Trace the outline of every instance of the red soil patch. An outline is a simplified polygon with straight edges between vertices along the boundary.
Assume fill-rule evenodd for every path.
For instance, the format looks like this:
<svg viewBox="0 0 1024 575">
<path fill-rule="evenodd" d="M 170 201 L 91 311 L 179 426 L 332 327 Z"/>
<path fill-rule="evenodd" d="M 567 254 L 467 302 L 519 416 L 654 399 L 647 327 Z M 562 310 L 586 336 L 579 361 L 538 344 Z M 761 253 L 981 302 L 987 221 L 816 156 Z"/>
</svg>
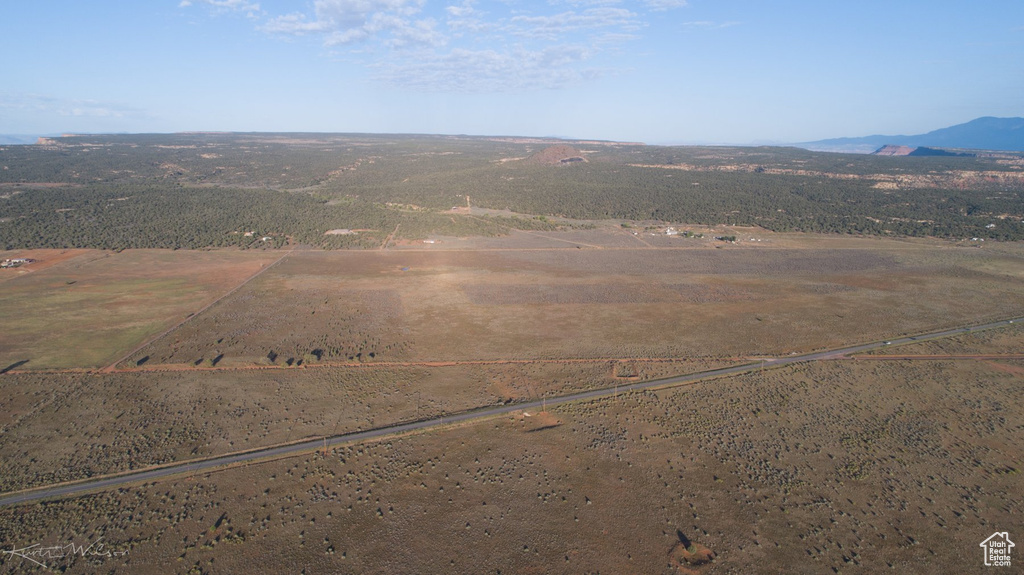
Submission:
<svg viewBox="0 0 1024 575">
<path fill-rule="evenodd" d="M 533 432 L 540 431 L 557 427 L 561 425 L 562 421 L 548 411 L 533 411 L 527 410 L 517 413 L 512 420 L 514 429 L 524 432 Z"/>
<path fill-rule="evenodd" d="M 581 152 L 569 145 L 561 144 L 546 148 L 528 157 L 525 161 L 532 164 L 553 165 L 561 165 L 579 162 L 586 162 L 586 160 Z"/>
<path fill-rule="evenodd" d="M 700 572 L 697 569 L 713 561 L 715 554 L 709 549 L 701 544 L 693 543 L 688 547 L 682 542 L 678 542 L 669 552 L 669 558 L 672 565 L 681 573 L 691 574 Z"/>
<path fill-rule="evenodd" d="M 1019 376 L 1024 376 L 1024 367 L 999 363 L 992 361 L 985 361 L 984 363 L 989 366 L 998 371 Z"/>
<path fill-rule="evenodd" d="M 3 269 L 0 275 L 0 281 L 16 277 L 25 273 L 43 270 L 63 262 L 88 253 L 100 253 L 94 250 L 82 249 L 34 249 L 32 250 L 17 250 L 3 253 L 0 259 L 17 258 L 28 258 L 36 261 L 14 268 Z"/>
</svg>

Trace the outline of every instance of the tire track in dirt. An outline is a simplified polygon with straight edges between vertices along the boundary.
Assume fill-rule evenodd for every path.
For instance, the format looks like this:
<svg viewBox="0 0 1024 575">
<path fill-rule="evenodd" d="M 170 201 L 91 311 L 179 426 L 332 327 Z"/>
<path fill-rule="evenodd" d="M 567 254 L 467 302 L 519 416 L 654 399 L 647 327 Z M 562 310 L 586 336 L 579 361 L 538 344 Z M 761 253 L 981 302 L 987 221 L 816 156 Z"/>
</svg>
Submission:
<svg viewBox="0 0 1024 575">
<path fill-rule="evenodd" d="M 395 229 L 387 236 L 379 249 L 384 251 L 392 241 L 393 241 L 397 234 L 400 226 L 400 224 L 396 224 Z"/>
<path fill-rule="evenodd" d="M 596 245 L 577 241 L 552 237 L 536 232 L 525 230 L 520 230 L 521 232 L 548 240 L 562 242 L 577 246 L 575 247 L 584 246 L 596 249 L 609 249 L 605 246 Z M 628 248 L 631 249 L 638 249 L 636 248 Z"/>
<path fill-rule="evenodd" d="M 189 321 L 200 315 L 220 301 L 231 295 L 261 275 L 281 262 L 294 252 L 294 248 L 292 248 L 275 261 L 263 267 L 254 274 L 230 290 L 215 299 L 195 312 L 189 315 L 166 330 L 152 337 L 133 349 L 128 353 L 100 371 L 102 373 L 110 373 L 116 371 L 116 366 L 122 362 L 126 361 L 133 355 L 140 351 L 154 342 L 164 337 Z"/>
<path fill-rule="evenodd" d="M 355 362 L 321 362 L 296 366 L 270 364 L 266 365 L 218 366 L 196 366 L 188 364 L 154 364 L 143 367 L 118 368 L 109 366 L 98 371 L 76 368 L 49 370 L 12 370 L 6 373 L 17 374 L 63 374 L 100 373 L 143 373 L 199 371 L 220 371 L 289 370 L 339 368 L 357 369 L 419 367 L 444 367 L 502 365 L 527 365 L 536 364 L 571 365 L 575 364 L 660 363 L 695 361 L 705 361 L 731 363 L 748 362 L 749 358 L 716 358 L 674 357 L 672 358 L 590 358 L 459 360 Z M 141 350 L 143 346 L 117 362 L 124 362 L 131 355 Z M 157 339 L 153 338 L 147 345 Z"/>
<path fill-rule="evenodd" d="M 51 374 L 113 373 L 118 374 L 141 373 L 196 372 L 237 372 L 267 370 L 413 368 L 520 365 L 543 365 L 616 364 L 635 363 L 639 364 L 702 361 L 729 363 L 741 363 L 753 361 L 771 361 L 771 358 L 749 357 L 714 358 L 679 357 L 663 358 L 605 358 L 520 359 L 476 360 L 391 361 L 371 362 L 322 362 L 294 366 L 271 364 L 267 365 L 201 366 L 186 364 L 154 364 L 143 367 L 119 368 L 110 366 L 97 371 L 80 368 L 45 370 L 11 370 L 5 373 L 16 374 Z M 825 357 L 820 360 L 852 360 L 887 361 L 908 360 L 912 361 L 967 360 L 991 361 L 996 360 L 1024 360 L 1024 354 L 973 354 L 968 355 L 836 355 Z M 637 379 L 629 376 L 617 376 L 624 380 Z M 117 362 L 124 362 L 130 354 Z M 132 352 L 140 351 L 144 346 Z"/>
<path fill-rule="evenodd" d="M 983 362 L 991 368 L 1004 373 L 1019 376 L 1024 376 L 1024 367 L 999 363 L 994 361 L 984 360 Z"/>
<path fill-rule="evenodd" d="M 639 234 L 635 233 L 624 233 L 629 237 L 635 239 L 648 248 L 657 248 L 645 240 L 641 238 Z"/>
</svg>

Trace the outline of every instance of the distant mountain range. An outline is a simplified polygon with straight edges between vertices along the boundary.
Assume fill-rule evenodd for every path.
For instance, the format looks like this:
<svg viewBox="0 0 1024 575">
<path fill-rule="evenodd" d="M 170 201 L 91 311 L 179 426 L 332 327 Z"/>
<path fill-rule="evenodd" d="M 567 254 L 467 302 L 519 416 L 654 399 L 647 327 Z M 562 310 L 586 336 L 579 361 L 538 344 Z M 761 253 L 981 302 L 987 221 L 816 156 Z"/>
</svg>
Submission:
<svg viewBox="0 0 1024 575">
<path fill-rule="evenodd" d="M 909 136 L 903 135 L 888 136 L 878 135 L 829 139 L 812 142 L 798 143 L 794 146 L 816 151 L 865 153 L 872 153 L 885 146 L 901 146 L 911 148 L 925 147 L 930 148 L 1007 151 L 1024 151 L 1024 118 L 1017 117 L 1008 118 L 982 117 L 966 123 L 936 130 L 926 134 Z"/>
<path fill-rule="evenodd" d="M 950 150 L 979 150 L 1024 152 L 1024 118 L 1018 117 L 1009 118 L 981 117 L 966 123 L 936 130 L 920 135 L 876 135 L 861 137 L 848 137 L 789 144 L 793 146 L 815 151 L 858 153 L 888 155 L 972 155 L 945 151 Z M 0 134 L 0 145 L 23 144 L 35 144 L 39 135 Z"/>
</svg>

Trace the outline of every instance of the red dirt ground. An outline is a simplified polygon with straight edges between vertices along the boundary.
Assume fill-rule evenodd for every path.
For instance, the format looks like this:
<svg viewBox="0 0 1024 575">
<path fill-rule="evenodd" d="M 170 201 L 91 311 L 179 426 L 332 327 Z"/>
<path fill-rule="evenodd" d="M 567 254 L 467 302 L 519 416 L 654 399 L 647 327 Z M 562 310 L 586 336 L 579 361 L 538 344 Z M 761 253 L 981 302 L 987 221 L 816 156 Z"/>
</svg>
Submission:
<svg viewBox="0 0 1024 575">
<path fill-rule="evenodd" d="M 17 258 L 28 258 L 36 261 L 14 268 L 0 269 L 0 281 L 5 281 L 30 272 L 40 271 L 76 257 L 89 253 L 102 253 L 94 250 L 82 249 L 36 249 L 32 250 L 18 250 L 0 253 L 0 259 Z"/>
</svg>

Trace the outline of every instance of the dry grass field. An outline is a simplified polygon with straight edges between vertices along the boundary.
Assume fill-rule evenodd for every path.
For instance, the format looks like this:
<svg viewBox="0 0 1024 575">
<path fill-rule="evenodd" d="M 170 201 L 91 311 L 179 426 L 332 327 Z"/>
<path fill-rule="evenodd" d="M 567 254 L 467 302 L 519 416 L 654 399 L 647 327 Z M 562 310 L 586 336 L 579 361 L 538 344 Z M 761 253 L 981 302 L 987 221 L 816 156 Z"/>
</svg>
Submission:
<svg viewBox="0 0 1024 575">
<path fill-rule="evenodd" d="M 198 573 L 303 571 L 307 573 L 878 573 L 985 573 L 978 544 L 995 530 L 1019 533 L 1024 525 L 1019 477 L 1024 425 L 1022 378 L 972 362 L 844 362 L 785 367 L 676 389 L 563 406 L 546 414 L 515 415 L 460 427 L 193 477 L 176 479 L 54 502 L 0 510 L 0 539 L 10 546 L 102 541 L 106 548 L 127 555 L 63 560 L 68 573 Z M 3 572 L 31 570 L 22 559 L 3 557 Z"/>
<path fill-rule="evenodd" d="M 214 455 L 647 379 L 1024 315 L 1024 244 L 972 248 L 951 242 L 759 233 L 760 242 L 634 236 L 626 230 L 609 228 L 450 241 L 374 251 L 295 251 L 270 268 L 283 252 L 86 252 L 0 282 L 0 466 L 0 492 Z M 0 508 L 0 548 L 96 541 L 127 555 L 68 558 L 54 565 L 71 573 L 113 572 L 500 573 L 670 573 L 983 572 L 979 542 L 996 530 L 1020 534 L 1024 359 L 848 360 L 786 366 L 682 387 L 573 404 L 291 458 L 49 502 Z M 1015 326 L 879 350 L 906 355 L 1024 354 L 1024 331 Z M 33 571 L 24 559 L 4 553 L 0 572 Z M 153 338 L 113 370 L 100 369 Z"/>
<path fill-rule="evenodd" d="M 66 259 L 58 251 L 38 254 L 40 269 L 16 275 L 20 269 L 4 270 L 0 277 L 9 276 L 0 286 L 0 366 L 1 370 L 17 362 L 22 369 L 92 368 L 105 366 L 147 339 L 174 325 L 275 260 L 280 254 L 261 252 L 132 250 L 118 253 L 79 249 L 74 257 Z M 17 257 L 34 257 L 20 252 Z M 53 258 L 62 260 L 51 266 Z"/>
<path fill-rule="evenodd" d="M 730 357 L 808 351 L 1010 316 L 1024 308 L 1020 252 L 996 253 L 927 241 L 845 240 L 781 237 L 767 245 L 712 247 L 698 243 L 671 249 L 563 248 L 517 249 L 513 239 L 510 249 L 431 249 L 363 252 L 298 252 L 186 324 L 136 353 L 121 367 L 296 365 L 323 363 L 410 362 L 592 358 L 657 358 Z M 568 238 L 584 232 L 565 232 Z"/>
</svg>

